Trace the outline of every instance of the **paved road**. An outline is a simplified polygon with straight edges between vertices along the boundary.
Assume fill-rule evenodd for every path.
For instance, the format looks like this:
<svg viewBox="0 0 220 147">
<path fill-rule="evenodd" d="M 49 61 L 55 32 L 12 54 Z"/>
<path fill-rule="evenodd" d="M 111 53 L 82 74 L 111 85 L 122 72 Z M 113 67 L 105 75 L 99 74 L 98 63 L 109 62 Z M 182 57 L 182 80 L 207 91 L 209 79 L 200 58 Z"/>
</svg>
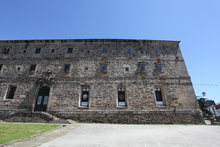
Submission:
<svg viewBox="0 0 220 147">
<path fill-rule="evenodd" d="M 79 127 L 74 129 L 65 135 L 43 144 L 39 147 L 220 147 L 220 126 L 191 125 L 129 125 L 107 124 L 81 124 Z"/>
</svg>

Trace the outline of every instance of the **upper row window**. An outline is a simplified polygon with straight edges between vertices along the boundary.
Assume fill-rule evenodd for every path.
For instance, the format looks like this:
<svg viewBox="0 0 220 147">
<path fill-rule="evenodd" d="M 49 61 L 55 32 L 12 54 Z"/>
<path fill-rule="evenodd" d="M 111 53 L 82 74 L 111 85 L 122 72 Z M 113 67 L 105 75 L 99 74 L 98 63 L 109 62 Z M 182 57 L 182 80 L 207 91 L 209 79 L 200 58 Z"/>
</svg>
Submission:
<svg viewBox="0 0 220 147">
<path fill-rule="evenodd" d="M 5 48 L 0 48 L 0 52 L 4 54 L 9 54 L 10 48 L 11 47 L 3 47 Z"/>
<path fill-rule="evenodd" d="M 108 49 L 106 48 L 102 48 L 101 51 L 103 53 L 107 53 L 108 51 Z"/>
<path fill-rule="evenodd" d="M 68 54 L 73 53 L 73 48 L 68 48 L 67 52 Z"/>
<path fill-rule="evenodd" d="M 40 54 L 41 50 L 41 48 L 36 48 L 35 53 L 36 54 Z"/>
</svg>

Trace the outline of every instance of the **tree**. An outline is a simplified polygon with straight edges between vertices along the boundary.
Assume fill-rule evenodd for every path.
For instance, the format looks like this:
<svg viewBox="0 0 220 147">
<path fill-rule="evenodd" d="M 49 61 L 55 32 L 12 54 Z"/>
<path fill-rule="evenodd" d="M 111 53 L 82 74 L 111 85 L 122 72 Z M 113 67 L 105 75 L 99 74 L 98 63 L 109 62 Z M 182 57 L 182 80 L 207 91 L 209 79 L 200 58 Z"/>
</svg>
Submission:
<svg viewBox="0 0 220 147">
<path fill-rule="evenodd" d="M 200 98 L 197 100 L 199 105 L 204 117 L 209 118 L 211 118 L 213 114 L 212 115 L 212 111 L 211 113 L 207 108 L 206 103 L 205 105 L 206 101 L 206 98 Z"/>
</svg>

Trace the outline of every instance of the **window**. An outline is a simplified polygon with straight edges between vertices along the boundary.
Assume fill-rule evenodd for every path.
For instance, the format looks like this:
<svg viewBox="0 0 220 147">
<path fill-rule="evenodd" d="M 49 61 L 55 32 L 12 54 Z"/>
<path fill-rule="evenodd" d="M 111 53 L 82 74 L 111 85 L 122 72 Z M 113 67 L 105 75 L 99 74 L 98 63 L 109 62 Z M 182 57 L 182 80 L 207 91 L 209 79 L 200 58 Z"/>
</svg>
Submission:
<svg viewBox="0 0 220 147">
<path fill-rule="evenodd" d="M 123 88 L 118 88 L 118 106 L 126 107 L 124 106 L 126 106 L 125 97 L 125 89 Z"/>
<path fill-rule="evenodd" d="M 30 67 L 30 71 L 29 69 L 30 72 L 35 72 L 36 68 L 36 64 L 32 64 Z"/>
<path fill-rule="evenodd" d="M 20 71 L 21 67 L 17 67 L 17 71 Z"/>
<path fill-rule="evenodd" d="M 10 48 L 11 47 L 2 47 L 4 48 L 0 48 L 0 52 L 3 54 L 9 54 Z"/>
<path fill-rule="evenodd" d="M 107 72 L 107 65 L 101 65 L 101 71 L 103 72 Z"/>
<path fill-rule="evenodd" d="M 146 65 L 140 64 L 139 67 L 138 71 L 139 69 L 139 72 L 146 72 Z"/>
<path fill-rule="evenodd" d="M 40 54 L 41 50 L 41 48 L 36 48 L 35 53 L 36 54 Z"/>
<path fill-rule="evenodd" d="M 7 94 L 6 99 L 13 99 L 13 98 L 15 94 L 16 88 L 16 86 L 12 86 L 10 85 L 8 89 L 8 93 Z"/>
<path fill-rule="evenodd" d="M 162 96 L 161 88 L 155 88 L 156 104 L 159 106 L 164 106 L 164 104 Z"/>
<path fill-rule="evenodd" d="M 81 97 L 80 106 L 87 107 L 89 106 L 89 87 L 82 87 L 82 92 Z"/>
<path fill-rule="evenodd" d="M 23 53 L 26 53 L 26 50 L 24 50 Z"/>
<path fill-rule="evenodd" d="M 0 73 L 2 70 L 3 66 L 4 65 L 0 64 Z"/>
<path fill-rule="evenodd" d="M 102 48 L 101 51 L 103 53 L 107 53 L 108 51 L 108 49 L 106 48 Z"/>
<path fill-rule="evenodd" d="M 139 49 L 139 54 L 144 54 L 145 52 L 142 48 L 140 51 Z"/>
<path fill-rule="evenodd" d="M 158 54 L 156 55 L 160 54 L 160 50 L 158 48 L 156 51 L 155 49 L 155 54 Z"/>
<path fill-rule="evenodd" d="M 51 53 L 54 53 L 55 51 L 55 49 L 53 49 L 52 48 Z"/>
<path fill-rule="evenodd" d="M 11 47 L 6 47 L 4 50 L 4 54 L 9 54 L 10 48 Z"/>
<path fill-rule="evenodd" d="M 88 67 L 85 67 L 85 70 L 88 70 Z"/>
<path fill-rule="evenodd" d="M 133 54 L 133 49 L 131 48 L 130 47 L 127 51 L 129 55 L 132 54 Z"/>
<path fill-rule="evenodd" d="M 159 64 L 160 65 L 156 65 L 156 70 L 159 72 L 163 72 L 163 65 Z"/>
<path fill-rule="evenodd" d="M 70 64 L 65 64 L 64 69 L 65 72 L 68 73 L 70 72 Z"/>
<path fill-rule="evenodd" d="M 68 54 L 73 53 L 73 48 L 68 48 L 67 52 Z"/>
<path fill-rule="evenodd" d="M 129 67 L 125 67 L 125 71 L 129 72 L 127 71 L 129 71 Z"/>
</svg>

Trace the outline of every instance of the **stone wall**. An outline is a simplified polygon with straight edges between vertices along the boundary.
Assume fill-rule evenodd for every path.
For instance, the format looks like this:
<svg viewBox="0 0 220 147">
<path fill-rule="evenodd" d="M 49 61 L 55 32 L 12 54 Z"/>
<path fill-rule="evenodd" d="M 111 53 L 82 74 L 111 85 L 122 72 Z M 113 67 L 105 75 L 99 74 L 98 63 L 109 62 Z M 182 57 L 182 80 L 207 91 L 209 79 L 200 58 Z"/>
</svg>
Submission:
<svg viewBox="0 0 220 147">
<path fill-rule="evenodd" d="M 171 111 L 92 111 L 86 110 L 84 111 L 63 112 L 62 111 L 56 112 L 49 112 L 52 114 L 64 119 L 72 119 L 76 121 L 83 122 L 87 122 L 106 123 L 118 123 L 139 124 L 193 124 L 200 124 L 204 123 L 204 121 L 200 111 L 179 111 L 175 112 Z"/>
<path fill-rule="evenodd" d="M 34 110 L 35 102 L 39 89 L 43 86 L 48 86 L 50 89 L 49 102 L 48 101 L 47 111 L 55 114 L 64 117 L 64 112 L 68 112 L 71 118 L 88 121 L 86 113 L 92 113 L 88 118 L 95 116 L 96 110 L 100 113 L 105 112 L 105 115 L 109 115 L 109 121 L 114 122 L 126 122 L 117 120 L 118 113 L 123 113 L 126 121 L 130 117 L 137 116 L 138 120 L 146 118 L 142 122 L 166 122 L 182 122 L 180 118 L 188 118 L 186 122 L 191 119 L 192 123 L 196 123 L 195 119 L 201 120 L 198 113 L 191 113 L 191 111 L 199 112 L 192 84 L 179 48 L 179 41 L 173 41 L 132 40 L 104 39 L 96 40 L 86 39 L 84 40 L 29 40 L 7 41 L 0 41 L 0 110 L 21 109 Z M 89 98 L 89 107 L 80 107 L 80 103 L 82 88 L 85 85 L 90 87 Z M 125 89 L 126 101 L 127 107 L 118 107 L 118 86 L 123 86 Z M 161 88 L 163 99 L 165 106 L 160 106 L 156 105 L 155 88 Z M 15 85 L 17 88 L 13 99 L 6 99 L 9 85 Z M 140 73 L 139 68 L 140 65 L 146 65 L 146 71 Z M 64 72 L 65 64 L 70 64 L 70 72 Z M 30 66 L 36 63 L 36 70 L 30 73 Z M 163 71 L 157 71 L 157 65 L 163 65 Z M 107 71 L 103 72 L 101 69 L 102 64 L 107 66 Z M 163 117 L 167 116 L 167 120 L 163 121 L 158 117 Z M 41 49 L 41 53 L 35 54 L 37 48 Z M 73 48 L 73 52 L 68 54 L 68 48 Z M 45 73 L 51 73 L 50 77 L 45 76 Z M 177 109 L 179 113 L 170 113 Z M 140 111 L 141 115 L 134 114 L 132 114 Z M 4 49 L 9 49 L 7 54 Z M 151 117 L 155 113 L 155 118 Z M 179 121 L 174 121 L 175 117 Z M 110 112 L 116 112 L 114 115 Z M 147 120 L 148 117 L 153 119 Z M 129 68 L 128 72 L 125 68 Z M 158 121 L 154 120 L 158 118 Z"/>
</svg>

